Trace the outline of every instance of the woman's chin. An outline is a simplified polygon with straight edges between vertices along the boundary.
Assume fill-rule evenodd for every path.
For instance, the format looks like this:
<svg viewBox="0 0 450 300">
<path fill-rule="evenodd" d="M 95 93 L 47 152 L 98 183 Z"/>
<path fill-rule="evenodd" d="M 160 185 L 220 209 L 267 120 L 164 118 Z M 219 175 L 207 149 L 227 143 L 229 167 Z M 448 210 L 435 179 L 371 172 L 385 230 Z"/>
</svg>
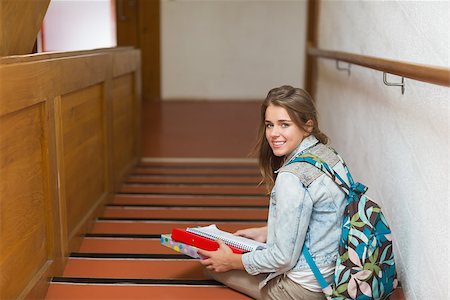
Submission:
<svg viewBox="0 0 450 300">
<path fill-rule="evenodd" d="M 285 151 L 284 151 L 280 149 L 272 149 L 274 155 L 278 157 L 286 156 L 285 155 Z"/>
</svg>

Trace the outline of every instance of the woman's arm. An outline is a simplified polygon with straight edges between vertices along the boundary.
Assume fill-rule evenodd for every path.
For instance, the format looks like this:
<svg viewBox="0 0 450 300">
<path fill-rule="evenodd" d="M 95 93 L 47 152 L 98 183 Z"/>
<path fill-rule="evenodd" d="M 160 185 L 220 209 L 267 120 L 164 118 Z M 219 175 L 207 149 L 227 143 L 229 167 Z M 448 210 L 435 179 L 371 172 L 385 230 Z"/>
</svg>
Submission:
<svg viewBox="0 0 450 300">
<path fill-rule="evenodd" d="M 274 187 L 275 197 L 269 216 L 268 224 L 269 234 L 266 249 L 257 251 L 249 252 L 242 255 L 242 261 L 245 268 L 248 273 L 254 275 L 261 273 L 285 272 L 294 267 L 298 260 L 306 235 L 312 211 L 312 200 L 296 175 L 286 172 L 281 172 L 278 176 Z"/>
<path fill-rule="evenodd" d="M 218 241 L 220 248 L 216 251 L 197 250 L 199 254 L 208 257 L 200 262 L 209 269 L 218 272 L 224 272 L 233 269 L 244 269 L 250 274 L 255 275 L 260 273 L 264 273 L 286 271 L 292 268 L 296 263 L 300 254 L 304 241 L 312 210 L 312 200 L 306 196 L 305 190 L 296 176 L 289 173 L 280 173 L 275 187 L 275 191 L 277 200 L 276 207 L 276 213 L 268 225 L 274 230 L 274 239 L 268 243 L 268 249 L 249 252 L 242 255 L 233 253 L 231 249 L 221 241 Z M 266 239 L 268 227 L 252 228 L 252 235 L 259 230 L 266 232 Z"/>
<path fill-rule="evenodd" d="M 234 233 L 234 235 L 236 235 L 244 237 L 255 240 L 256 241 L 265 243 L 267 240 L 267 226 L 263 226 L 265 227 L 250 228 L 239 230 Z"/>
</svg>

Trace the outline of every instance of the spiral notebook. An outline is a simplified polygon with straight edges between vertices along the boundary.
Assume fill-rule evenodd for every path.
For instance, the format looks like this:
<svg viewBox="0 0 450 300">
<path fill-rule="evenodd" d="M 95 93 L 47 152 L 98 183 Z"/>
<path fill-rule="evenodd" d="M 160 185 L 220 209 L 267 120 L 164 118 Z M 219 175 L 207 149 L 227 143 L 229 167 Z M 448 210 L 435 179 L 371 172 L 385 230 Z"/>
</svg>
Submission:
<svg viewBox="0 0 450 300">
<path fill-rule="evenodd" d="M 218 229 L 216 225 L 214 224 L 207 226 L 203 227 L 199 227 L 187 228 L 186 231 L 212 240 L 216 240 L 220 239 L 226 244 L 235 248 L 243 250 L 242 252 L 247 252 L 264 249 L 266 248 L 266 244 L 254 240 L 239 236 L 234 235 L 231 233 Z"/>
<path fill-rule="evenodd" d="M 211 251 L 215 251 L 219 248 L 219 244 L 216 241 L 216 239 L 213 239 L 199 235 L 195 233 L 189 232 L 184 228 L 173 228 L 172 232 L 171 237 L 174 241 L 180 242 L 189 245 L 194 246 L 201 249 Z M 234 253 L 240 254 L 248 252 L 242 249 L 238 248 L 231 245 L 228 245 Z"/>
</svg>

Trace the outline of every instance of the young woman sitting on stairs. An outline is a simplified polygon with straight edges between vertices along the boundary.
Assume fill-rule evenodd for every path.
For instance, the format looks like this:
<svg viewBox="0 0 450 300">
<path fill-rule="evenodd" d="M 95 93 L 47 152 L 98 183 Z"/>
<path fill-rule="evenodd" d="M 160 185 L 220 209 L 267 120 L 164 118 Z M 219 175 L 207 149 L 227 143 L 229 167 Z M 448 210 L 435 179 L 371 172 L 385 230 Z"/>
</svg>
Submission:
<svg viewBox="0 0 450 300">
<path fill-rule="evenodd" d="M 342 178 L 346 178 L 344 167 L 332 150 L 325 146 L 329 138 L 318 129 L 317 112 L 312 99 L 308 93 L 301 89 L 288 86 L 271 89 L 262 105 L 257 153 L 259 157 L 259 165 L 264 181 L 270 192 L 269 216 L 266 227 L 239 230 L 235 234 L 267 243 L 267 249 L 240 254 L 233 253 L 229 247 L 219 240 L 220 248 L 216 251 L 199 250 L 200 254 L 209 257 L 201 261 L 212 277 L 230 287 L 257 299 L 325 299 L 318 282 L 309 267 L 302 253 L 302 248 L 304 244 L 308 247 L 321 272 L 329 283 L 333 278 L 335 262 L 337 258 L 343 211 L 345 206 L 345 195 L 330 178 L 312 166 L 300 172 L 294 165 L 286 164 L 297 155 L 306 152 L 314 154 L 325 160 Z M 306 188 L 303 183 L 306 179 L 309 183 Z"/>
</svg>

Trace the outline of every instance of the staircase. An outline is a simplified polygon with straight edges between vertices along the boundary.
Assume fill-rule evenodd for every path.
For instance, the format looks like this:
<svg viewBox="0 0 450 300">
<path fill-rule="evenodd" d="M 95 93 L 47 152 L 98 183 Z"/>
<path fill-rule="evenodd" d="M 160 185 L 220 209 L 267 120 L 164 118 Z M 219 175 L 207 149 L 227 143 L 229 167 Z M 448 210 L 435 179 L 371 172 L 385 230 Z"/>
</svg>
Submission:
<svg viewBox="0 0 450 300">
<path fill-rule="evenodd" d="M 268 198 L 263 187 L 258 185 L 260 176 L 255 164 L 242 160 L 234 162 L 199 160 L 195 162 L 184 161 L 166 162 L 162 159 L 158 161 L 142 161 L 131 173 L 119 192 L 105 208 L 89 233 L 85 235 L 79 251 L 71 254 L 62 277 L 53 278 L 46 299 L 249 299 L 248 297 L 206 277 L 200 264 L 195 260 L 160 245 L 160 233 L 170 233 L 173 227 L 205 226 L 214 223 L 221 229 L 232 232 L 238 229 L 264 225 L 267 218 Z"/>
</svg>

